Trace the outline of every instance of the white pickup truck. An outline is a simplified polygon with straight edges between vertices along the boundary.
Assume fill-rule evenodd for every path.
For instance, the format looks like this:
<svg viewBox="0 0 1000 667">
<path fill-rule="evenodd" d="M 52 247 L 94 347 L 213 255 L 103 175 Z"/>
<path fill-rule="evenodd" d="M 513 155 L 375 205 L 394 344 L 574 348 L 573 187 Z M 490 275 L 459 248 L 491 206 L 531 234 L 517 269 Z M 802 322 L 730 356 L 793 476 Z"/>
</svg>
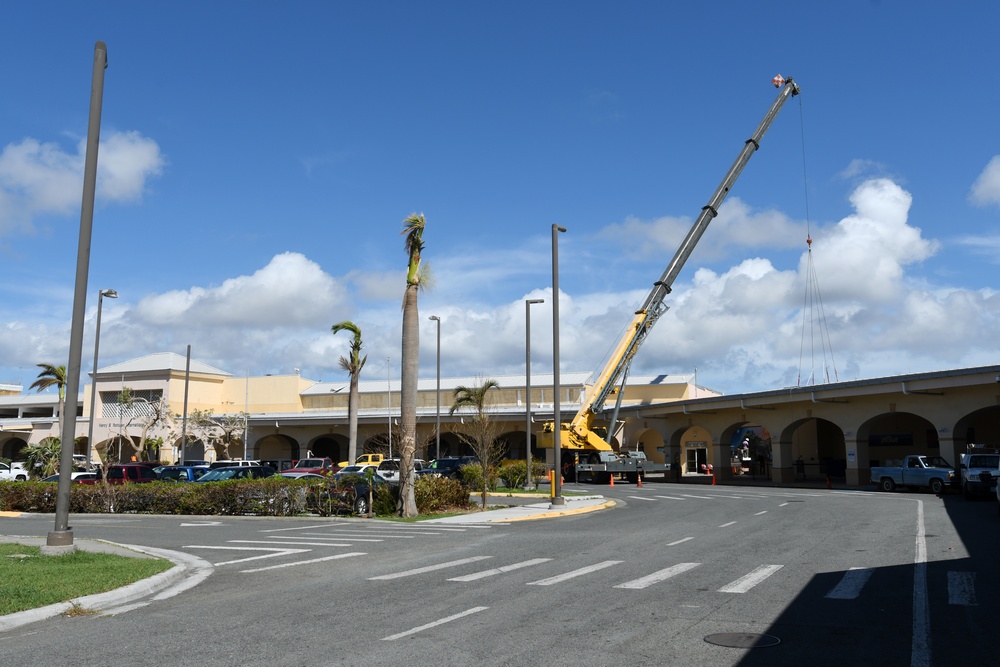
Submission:
<svg viewBox="0 0 1000 667">
<path fill-rule="evenodd" d="M 898 487 L 915 488 L 928 488 L 935 494 L 942 494 L 946 487 L 950 485 L 955 473 L 954 468 L 946 460 L 939 456 L 910 455 L 904 458 L 901 466 L 872 467 L 870 473 L 871 481 L 879 486 L 883 491 L 892 492 Z"/>
<path fill-rule="evenodd" d="M 0 462 L 0 481 L 24 481 L 28 479 L 28 473 L 21 462 L 16 462 L 9 464 Z"/>
<path fill-rule="evenodd" d="M 992 495 L 995 491 L 997 481 L 1000 476 L 1000 453 L 977 451 L 962 455 L 961 468 L 962 478 L 961 482 L 963 495 L 967 498 Z M 990 472 L 989 482 L 985 482 L 984 472 Z"/>
</svg>

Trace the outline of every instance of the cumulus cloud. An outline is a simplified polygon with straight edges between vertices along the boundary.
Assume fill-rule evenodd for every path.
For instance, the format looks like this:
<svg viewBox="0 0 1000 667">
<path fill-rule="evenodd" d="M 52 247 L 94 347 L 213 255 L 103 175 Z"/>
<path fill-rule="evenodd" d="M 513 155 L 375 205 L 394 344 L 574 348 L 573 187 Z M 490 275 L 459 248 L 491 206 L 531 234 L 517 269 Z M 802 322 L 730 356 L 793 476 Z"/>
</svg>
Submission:
<svg viewBox="0 0 1000 667">
<path fill-rule="evenodd" d="M 995 205 L 1000 205 L 1000 155 L 993 157 L 973 184 L 969 196 L 969 201 L 978 206 Z"/>
<path fill-rule="evenodd" d="M 64 215 L 79 211 L 81 200 L 86 147 L 86 139 L 79 140 L 74 153 L 55 143 L 43 143 L 27 137 L 19 143 L 7 145 L 0 154 L 0 235 L 31 229 L 36 216 L 51 214 Z M 162 173 L 165 161 L 156 142 L 136 132 L 109 132 L 102 141 L 99 149 L 97 199 L 103 202 L 127 202 L 140 200 L 150 179 Z"/>
</svg>

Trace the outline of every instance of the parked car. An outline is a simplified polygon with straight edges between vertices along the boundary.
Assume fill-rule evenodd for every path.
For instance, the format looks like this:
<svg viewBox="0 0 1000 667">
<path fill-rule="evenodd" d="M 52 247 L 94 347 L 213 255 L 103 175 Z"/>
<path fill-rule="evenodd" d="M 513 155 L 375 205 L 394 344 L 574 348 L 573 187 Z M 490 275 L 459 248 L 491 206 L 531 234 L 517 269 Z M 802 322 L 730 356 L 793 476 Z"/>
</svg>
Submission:
<svg viewBox="0 0 1000 667">
<path fill-rule="evenodd" d="M 353 464 L 348 461 L 343 461 L 338 463 L 338 467 L 342 469 L 351 465 L 377 465 L 383 461 L 386 457 L 382 454 L 362 454 L 358 456 Z"/>
<path fill-rule="evenodd" d="M 261 461 L 253 460 L 233 459 L 235 460 L 219 460 L 208 464 L 211 469 L 230 467 L 262 466 Z"/>
<path fill-rule="evenodd" d="M 399 488 L 383 477 L 377 474 L 371 475 L 371 486 L 368 480 L 368 475 L 342 472 L 330 476 L 330 485 L 326 491 L 329 495 L 326 499 L 350 508 L 353 513 L 359 515 L 366 515 L 370 512 L 369 497 L 369 488 L 371 488 L 373 497 L 382 486 L 393 489 Z"/>
<path fill-rule="evenodd" d="M 928 488 L 933 494 L 941 494 L 954 477 L 954 469 L 946 460 L 939 456 L 910 455 L 903 458 L 902 465 L 892 466 L 872 467 L 870 471 L 870 479 L 884 491 L 893 492 L 897 487 L 915 488 Z"/>
<path fill-rule="evenodd" d="M 159 479 L 163 481 L 184 482 L 193 482 L 197 481 L 211 469 L 206 466 L 165 466 L 158 473 Z"/>
<path fill-rule="evenodd" d="M 277 475 L 285 478 L 292 479 L 326 480 L 328 476 L 317 473 L 311 472 L 296 471 L 292 469 L 288 469 L 277 473 Z"/>
<path fill-rule="evenodd" d="M 374 465 L 367 464 L 363 465 L 352 465 L 341 468 L 336 475 L 347 474 L 358 474 L 363 475 L 368 468 L 376 469 L 378 467 Z"/>
<path fill-rule="evenodd" d="M 461 457 L 451 457 L 436 459 L 422 469 L 418 474 L 423 475 L 438 476 L 453 479 L 459 478 L 461 466 L 481 463 L 477 456 L 463 456 Z"/>
<path fill-rule="evenodd" d="M 328 475 L 337 472 L 338 468 L 330 458 L 308 458 L 298 460 L 288 471 L 293 472 L 314 473 L 324 475 Z"/>
<path fill-rule="evenodd" d="M 197 481 L 200 483 L 220 481 L 234 479 L 263 478 L 273 476 L 275 472 L 274 468 L 267 466 L 231 466 L 211 469 L 203 475 Z"/>
<path fill-rule="evenodd" d="M 151 465 L 140 463 L 127 463 L 110 466 L 106 472 L 107 482 L 110 484 L 123 484 L 128 482 L 137 483 L 155 482 L 158 478 Z M 94 479 L 82 479 L 74 480 L 75 483 L 88 484 L 97 484 L 102 480 L 99 473 Z"/>
<path fill-rule="evenodd" d="M 84 479 L 91 479 L 96 480 L 100 477 L 97 472 L 78 471 L 72 471 L 70 476 L 71 481 L 78 481 Z M 60 476 L 58 473 L 40 480 L 44 482 L 58 482 Z"/>
<path fill-rule="evenodd" d="M 24 481 L 28 479 L 28 471 L 23 467 L 23 463 L 17 462 L 10 464 L 0 462 L 0 480 L 13 481 Z"/>
</svg>

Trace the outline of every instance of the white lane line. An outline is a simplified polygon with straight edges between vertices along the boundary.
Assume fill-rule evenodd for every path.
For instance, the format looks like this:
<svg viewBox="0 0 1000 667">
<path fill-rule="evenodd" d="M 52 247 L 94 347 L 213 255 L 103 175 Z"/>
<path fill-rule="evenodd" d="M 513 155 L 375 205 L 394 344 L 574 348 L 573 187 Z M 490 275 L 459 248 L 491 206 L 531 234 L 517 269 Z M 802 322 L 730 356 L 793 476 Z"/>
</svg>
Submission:
<svg viewBox="0 0 1000 667">
<path fill-rule="evenodd" d="M 656 495 L 655 498 L 683 501 L 685 500 L 685 498 L 673 496 L 660 495 Z"/>
<path fill-rule="evenodd" d="M 368 555 L 364 552 L 354 552 L 330 556 L 270 566 L 252 569 L 242 570 L 241 573 L 253 573 L 315 563 L 357 556 Z"/>
<path fill-rule="evenodd" d="M 323 536 L 329 539 L 343 539 L 347 538 L 368 539 L 371 541 L 381 541 L 385 538 L 406 539 L 414 539 L 416 535 L 396 535 L 374 532 L 342 532 L 338 531 L 335 533 L 324 534 Z M 275 539 L 287 539 L 287 536 L 274 536 Z M 321 536 L 319 535 L 306 533 L 305 536 Z M 373 537 L 377 534 L 377 538 Z"/>
<path fill-rule="evenodd" d="M 322 525 L 302 526 L 287 528 L 274 529 L 262 530 L 258 532 L 267 533 L 280 532 L 293 531 L 308 530 L 313 529 L 326 528 L 330 527 L 336 524 L 320 524 Z"/>
<path fill-rule="evenodd" d="M 625 589 L 642 589 L 688 571 L 700 565 L 700 563 L 682 563 L 659 571 L 644 577 L 630 581 L 614 586 L 614 588 Z"/>
<path fill-rule="evenodd" d="M 214 526 L 218 526 L 223 524 L 219 521 L 205 521 L 203 522 L 185 523 L 181 523 L 179 527 L 191 527 Z"/>
<path fill-rule="evenodd" d="M 725 593 L 745 593 L 772 575 L 783 567 L 782 565 L 764 565 L 757 568 L 751 572 L 719 589 L 718 592 Z"/>
<path fill-rule="evenodd" d="M 304 538 L 330 540 L 343 540 L 347 539 L 353 542 L 380 542 L 385 541 L 379 538 L 368 538 L 354 537 L 348 534 L 341 535 L 334 537 L 319 537 L 311 536 L 308 534 L 304 534 L 299 536 L 271 536 L 269 543 L 281 543 L 276 541 L 303 539 Z"/>
<path fill-rule="evenodd" d="M 556 584 L 570 579 L 589 574 L 596 571 L 622 563 L 625 561 L 613 560 L 609 560 L 559 575 L 528 583 L 527 585 L 537 585 L 544 586 Z"/>
<path fill-rule="evenodd" d="M 686 498 L 705 499 L 714 499 L 714 497 L 702 496 L 685 494 L 681 494 Z"/>
<path fill-rule="evenodd" d="M 414 628 L 410 630 L 386 637 L 381 638 L 384 641 L 392 641 L 432 628 L 488 609 L 488 607 L 474 607 L 467 610 L 425 625 Z"/>
<path fill-rule="evenodd" d="M 215 563 L 213 565 L 218 566 L 231 564 L 300 553 L 311 551 L 310 549 L 265 548 L 259 547 L 239 547 L 217 546 L 195 545 L 187 545 L 181 548 L 224 550 L 253 551 L 262 551 L 273 552 L 263 555 Z"/>
<path fill-rule="evenodd" d="M 669 542 L 667 546 L 674 546 L 691 540 L 695 538 L 692 537 L 686 537 L 679 540 L 670 543 Z"/>
<path fill-rule="evenodd" d="M 754 514 L 754 516 L 759 516 L 767 513 L 767 510 L 763 510 L 765 511 L 761 511 Z"/>
<path fill-rule="evenodd" d="M 491 558 L 491 556 L 477 556 L 419 568 L 406 571 L 371 577 L 367 580 L 388 580 L 410 576 L 471 563 Z"/>
<path fill-rule="evenodd" d="M 851 567 L 843 576 L 839 583 L 824 596 L 828 599 L 838 599 L 849 600 L 856 599 L 867 582 L 874 572 L 874 568 Z"/>
<path fill-rule="evenodd" d="M 950 605 L 969 606 L 979 606 L 975 594 L 975 572 L 964 572 L 950 571 L 947 573 L 948 589 L 948 602 Z"/>
<path fill-rule="evenodd" d="M 652 498 L 641 496 L 633 495 L 631 495 L 626 497 L 639 500 L 649 501 L 652 502 L 656 502 L 656 500 Z"/>
<path fill-rule="evenodd" d="M 277 544 L 299 546 L 315 546 L 348 547 L 352 545 L 348 543 L 316 542 L 302 541 L 288 541 L 276 542 L 272 540 L 229 540 L 228 543 L 245 544 Z"/>
<path fill-rule="evenodd" d="M 721 528 L 728 527 L 736 524 L 737 523 L 736 521 L 732 521 L 721 525 L 718 527 Z"/>
<path fill-rule="evenodd" d="M 518 563 L 500 567 L 454 578 L 449 578 L 448 581 L 465 582 L 472 581 L 504 573 L 550 561 L 550 558 L 536 558 Z"/>
<path fill-rule="evenodd" d="M 783 507 L 788 505 L 789 503 L 790 502 L 779 503 L 778 507 Z"/>
<path fill-rule="evenodd" d="M 932 653 L 930 635 L 929 603 L 927 587 L 927 558 L 923 501 L 916 500 L 918 505 L 917 518 L 917 530 L 914 561 L 913 610 L 911 641 L 911 667 L 930 667 Z"/>
</svg>

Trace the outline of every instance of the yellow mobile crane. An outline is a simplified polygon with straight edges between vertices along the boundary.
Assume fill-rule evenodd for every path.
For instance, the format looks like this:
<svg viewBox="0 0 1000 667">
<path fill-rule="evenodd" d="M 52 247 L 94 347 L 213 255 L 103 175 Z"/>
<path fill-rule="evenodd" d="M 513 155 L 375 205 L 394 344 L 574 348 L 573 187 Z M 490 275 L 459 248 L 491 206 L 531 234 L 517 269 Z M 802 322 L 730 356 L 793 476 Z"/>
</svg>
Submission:
<svg viewBox="0 0 1000 667">
<path fill-rule="evenodd" d="M 595 416 L 602 411 L 605 402 L 611 394 L 618 393 L 611 424 L 616 422 L 629 367 L 640 346 L 656 322 L 668 308 L 664 303 L 674 281 L 712 219 L 717 216 L 719 208 L 750 158 L 759 147 L 761 140 L 786 101 L 800 92 L 798 84 L 790 77 L 785 79 L 778 74 L 771 82 L 781 90 L 752 137 L 745 142 L 744 147 L 690 230 L 666 269 L 634 316 L 579 410 L 570 422 L 560 424 L 560 449 L 594 452 L 586 466 L 589 472 L 602 472 L 606 475 L 621 471 L 632 475 L 643 470 L 643 462 L 635 460 L 633 453 L 620 457 L 612 453 L 611 443 L 613 434 L 593 427 Z M 537 440 L 538 447 L 554 447 L 555 424 L 550 422 L 545 425 Z M 661 470 L 670 467 L 662 465 L 656 467 Z M 647 463 L 644 471 L 649 471 L 651 467 Z"/>
</svg>

